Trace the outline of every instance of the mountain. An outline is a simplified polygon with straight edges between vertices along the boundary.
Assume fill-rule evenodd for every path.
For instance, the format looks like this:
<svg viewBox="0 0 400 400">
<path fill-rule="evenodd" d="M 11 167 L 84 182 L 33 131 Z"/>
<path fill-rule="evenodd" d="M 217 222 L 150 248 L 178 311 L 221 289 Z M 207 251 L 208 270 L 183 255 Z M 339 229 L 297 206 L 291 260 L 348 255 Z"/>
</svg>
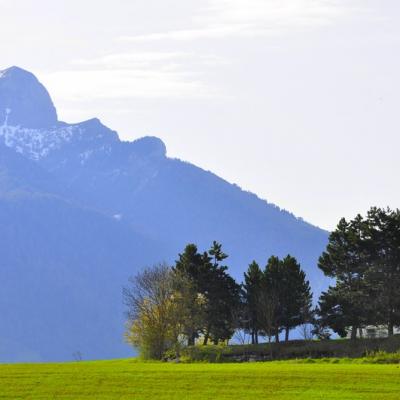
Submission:
<svg viewBox="0 0 400 400">
<path fill-rule="evenodd" d="M 11 126 L 20 125 L 29 128 L 48 128 L 57 124 L 57 115 L 56 110 L 46 89 L 37 79 L 33 74 L 15 66 L 0 72 L 0 121 L 4 120 L 8 117 L 8 122 Z"/>
<path fill-rule="evenodd" d="M 194 242 L 205 250 L 214 239 L 222 242 L 229 257 L 230 273 L 240 281 L 247 266 L 254 258 L 263 265 L 271 254 L 282 256 L 290 253 L 300 260 L 316 293 L 326 286 L 326 280 L 315 265 L 328 240 L 326 232 L 208 172 L 188 163 L 167 157 L 165 144 L 159 138 L 147 137 L 131 142 L 121 141 L 116 133 L 95 118 L 75 125 L 58 121 L 56 110 L 47 91 L 32 74 L 15 66 L 0 72 L 0 244 L 0 361 L 69 360 L 77 350 L 86 358 L 124 357 L 133 351 L 123 343 L 124 318 L 121 292 L 129 277 L 142 267 L 160 261 L 173 262 L 187 243 Z"/>
</svg>

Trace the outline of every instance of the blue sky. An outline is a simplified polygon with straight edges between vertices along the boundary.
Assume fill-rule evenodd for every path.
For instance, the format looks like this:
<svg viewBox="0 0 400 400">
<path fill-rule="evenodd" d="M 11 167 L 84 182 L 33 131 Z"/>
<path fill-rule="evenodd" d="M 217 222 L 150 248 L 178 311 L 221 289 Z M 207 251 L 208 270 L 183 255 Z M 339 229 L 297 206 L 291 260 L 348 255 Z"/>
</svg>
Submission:
<svg viewBox="0 0 400 400">
<path fill-rule="evenodd" d="M 193 162 L 324 228 L 332 229 L 341 216 L 351 217 L 372 205 L 397 207 L 400 203 L 398 150 L 400 146 L 398 114 L 400 91 L 400 26 L 400 2 L 393 0 L 179 0 L 134 0 L 94 1 L 20 0 L 12 2 L 0 0 L 0 40 L 1 68 L 18 65 L 34 72 L 50 91 L 63 121 L 74 122 L 97 116 L 127 140 L 150 134 L 158 136 L 166 142 L 169 155 Z"/>
</svg>

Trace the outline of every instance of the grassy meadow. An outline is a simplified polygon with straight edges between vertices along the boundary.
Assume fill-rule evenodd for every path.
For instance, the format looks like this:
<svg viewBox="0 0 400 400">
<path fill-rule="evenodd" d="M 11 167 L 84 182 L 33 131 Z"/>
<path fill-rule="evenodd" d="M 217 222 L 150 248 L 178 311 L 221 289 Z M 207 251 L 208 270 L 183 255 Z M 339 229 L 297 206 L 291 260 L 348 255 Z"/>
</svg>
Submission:
<svg viewBox="0 0 400 400">
<path fill-rule="evenodd" d="M 0 365 L 0 399 L 137 399 L 188 399 L 192 400 L 221 399 L 267 399 L 282 400 L 286 399 L 307 400 L 322 399 L 359 400 L 400 399 L 400 371 L 399 364 L 383 365 L 375 364 L 311 362 L 307 363 L 286 362 L 209 364 L 205 363 L 185 364 L 140 362 L 134 360 L 113 360 L 88 362 L 53 364 L 28 364 Z"/>
</svg>

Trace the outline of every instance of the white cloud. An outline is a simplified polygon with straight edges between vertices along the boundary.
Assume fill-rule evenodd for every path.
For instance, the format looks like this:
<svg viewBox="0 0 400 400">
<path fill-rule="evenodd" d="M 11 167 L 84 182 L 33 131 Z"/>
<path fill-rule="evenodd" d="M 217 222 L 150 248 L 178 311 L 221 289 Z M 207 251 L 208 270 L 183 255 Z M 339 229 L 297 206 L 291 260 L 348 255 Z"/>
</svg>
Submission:
<svg viewBox="0 0 400 400">
<path fill-rule="evenodd" d="M 81 67 L 92 67 L 108 69 L 128 69 L 137 68 L 135 69 L 149 68 L 153 69 L 156 67 L 165 70 L 170 70 L 172 66 L 179 66 L 183 68 L 184 64 L 189 63 L 204 64 L 208 65 L 213 64 L 224 64 L 225 60 L 221 57 L 206 54 L 204 55 L 195 54 L 194 52 L 174 51 L 169 52 L 161 51 L 142 51 L 140 52 L 129 52 L 106 55 L 101 57 L 89 59 L 82 59 L 74 60 L 71 64 Z"/>
<path fill-rule="evenodd" d="M 331 24 L 338 18 L 355 12 L 356 8 L 340 0 L 216 0 L 212 0 L 209 6 L 203 9 L 202 13 L 194 16 L 192 22 L 196 27 L 188 29 L 181 29 L 138 35 L 120 37 L 121 41 L 140 42 L 166 40 L 187 41 L 201 39 L 235 37 L 258 37 L 271 36 L 288 32 L 314 28 Z"/>
<path fill-rule="evenodd" d="M 188 98 L 211 97 L 218 97 L 218 93 L 204 83 L 197 79 L 185 77 L 182 72 L 155 70 L 102 69 L 100 70 L 66 70 L 48 74 L 42 77 L 51 92 L 55 93 L 64 100 L 70 101 L 112 99 L 143 98 Z"/>
<path fill-rule="evenodd" d="M 136 51 L 106 55 L 95 58 L 75 60 L 71 62 L 71 68 L 41 75 L 51 92 L 55 93 L 65 101 L 82 101 L 107 99 L 162 98 L 190 98 L 219 97 L 223 96 L 216 89 L 208 85 L 205 77 L 207 69 L 227 63 L 222 57 L 205 54 L 204 55 L 181 51 Z"/>
<path fill-rule="evenodd" d="M 135 42 L 150 41 L 165 40 L 163 39 L 174 40 L 189 41 L 191 40 L 213 38 L 222 38 L 235 35 L 246 30 L 250 26 L 242 25 L 229 26 L 219 25 L 209 26 L 197 29 L 187 29 L 167 31 L 165 32 L 131 36 L 124 36 L 120 38 L 123 41 Z"/>
<path fill-rule="evenodd" d="M 45 75 L 46 83 L 52 92 L 67 101 L 78 101 L 94 99 L 141 98 L 181 98 L 228 97 L 212 81 L 214 73 L 210 74 L 211 70 L 230 63 L 212 48 L 213 54 L 207 53 L 195 46 L 189 48 L 184 42 L 188 42 L 201 39 L 211 40 L 274 36 L 287 32 L 313 28 L 331 23 L 341 16 L 353 11 L 349 5 L 340 0 L 209 0 L 204 7 L 185 20 L 188 24 L 186 29 L 181 29 L 176 25 L 170 30 L 123 37 L 115 46 L 120 52 L 92 58 L 81 58 L 73 61 L 65 69 Z M 172 41 L 167 46 L 162 40 Z"/>
</svg>

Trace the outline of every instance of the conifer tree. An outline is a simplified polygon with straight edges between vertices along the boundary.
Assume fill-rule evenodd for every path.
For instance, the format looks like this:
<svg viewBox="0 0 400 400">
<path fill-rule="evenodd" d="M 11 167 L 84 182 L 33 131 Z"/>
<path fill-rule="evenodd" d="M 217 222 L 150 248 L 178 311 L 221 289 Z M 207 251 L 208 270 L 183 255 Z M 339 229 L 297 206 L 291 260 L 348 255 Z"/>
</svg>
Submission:
<svg viewBox="0 0 400 400">
<path fill-rule="evenodd" d="M 312 294 L 309 282 L 306 280 L 306 276 L 300 265 L 294 257 L 288 255 L 280 262 L 281 270 L 281 290 L 279 296 L 280 306 L 280 322 L 285 332 L 285 341 L 289 341 L 289 334 L 290 330 L 300 325 L 311 321 Z"/>
<path fill-rule="evenodd" d="M 205 294 L 207 298 L 207 309 L 206 324 L 204 332 L 204 344 L 208 343 L 209 337 L 216 344 L 220 341 L 224 341 L 230 339 L 233 334 L 236 327 L 235 316 L 240 305 L 240 287 L 230 275 L 226 272 L 228 267 L 220 263 L 229 256 L 223 252 L 221 244 L 214 241 L 210 250 L 203 255 L 203 261 L 206 268 L 209 272 L 209 277 L 207 290 Z"/>
<path fill-rule="evenodd" d="M 271 256 L 268 261 L 263 273 L 263 278 L 261 300 L 261 315 L 263 330 L 269 339 L 274 336 L 276 342 L 279 342 L 279 335 L 281 331 L 281 320 L 282 312 L 281 301 L 282 285 L 283 285 L 281 269 L 281 262 L 277 256 Z"/>
<path fill-rule="evenodd" d="M 245 310 L 245 318 L 246 320 L 244 326 L 251 334 L 252 344 L 258 343 L 258 335 L 260 328 L 260 306 L 263 277 L 262 271 L 257 263 L 254 260 L 249 266 L 247 271 L 244 275 L 244 283 L 243 287 L 244 291 L 243 295 Z"/>
<path fill-rule="evenodd" d="M 374 324 L 387 324 L 389 337 L 393 335 L 395 326 L 400 326 L 400 210 L 383 209 L 374 207 L 370 209 L 367 215 L 367 244 L 369 257 L 368 262 L 369 266 L 367 276 L 367 280 L 368 292 L 371 296 L 373 305 Z"/>
<path fill-rule="evenodd" d="M 335 279 L 336 285 L 330 287 L 327 291 L 322 293 L 319 303 L 321 322 L 335 330 L 340 335 L 344 337 L 347 333 L 346 328 L 351 327 L 351 338 L 356 339 L 357 330 L 368 322 L 370 313 L 365 276 L 368 268 L 368 250 L 365 239 L 366 221 L 359 215 L 349 223 L 345 219 L 341 219 L 335 231 L 331 233 L 326 250 L 320 257 L 318 266 L 326 275 Z"/>
<path fill-rule="evenodd" d="M 194 244 L 188 244 L 184 249 L 183 253 L 179 254 L 179 258 L 176 262 L 174 269 L 175 273 L 185 276 L 190 283 L 192 290 L 197 295 L 192 295 L 190 299 L 185 299 L 187 303 L 187 308 L 192 310 L 191 318 L 187 320 L 187 325 L 186 332 L 188 336 L 188 345 L 194 345 L 195 341 L 205 324 L 205 309 L 206 305 L 203 302 L 201 309 L 199 309 L 199 305 L 198 296 L 203 296 L 207 289 L 209 278 L 209 272 L 204 264 L 204 256 L 198 252 L 198 247 Z"/>
<path fill-rule="evenodd" d="M 227 266 L 220 264 L 228 257 L 222 250 L 222 245 L 214 241 L 209 251 L 200 254 L 196 245 L 192 244 L 187 245 L 183 253 L 179 255 L 179 258 L 175 266 L 175 270 L 188 275 L 197 291 L 204 299 L 203 318 L 202 325 L 198 327 L 197 332 L 189 339 L 188 344 L 193 345 L 196 337 L 200 332 L 204 334 L 204 344 L 207 344 L 210 338 L 216 343 L 222 340 L 227 340 L 233 335 L 235 327 L 235 316 L 240 304 L 240 287 L 235 281 L 227 272 Z M 197 304 L 193 304 L 193 309 L 197 308 Z M 198 321 L 199 317 L 194 319 Z"/>
</svg>

